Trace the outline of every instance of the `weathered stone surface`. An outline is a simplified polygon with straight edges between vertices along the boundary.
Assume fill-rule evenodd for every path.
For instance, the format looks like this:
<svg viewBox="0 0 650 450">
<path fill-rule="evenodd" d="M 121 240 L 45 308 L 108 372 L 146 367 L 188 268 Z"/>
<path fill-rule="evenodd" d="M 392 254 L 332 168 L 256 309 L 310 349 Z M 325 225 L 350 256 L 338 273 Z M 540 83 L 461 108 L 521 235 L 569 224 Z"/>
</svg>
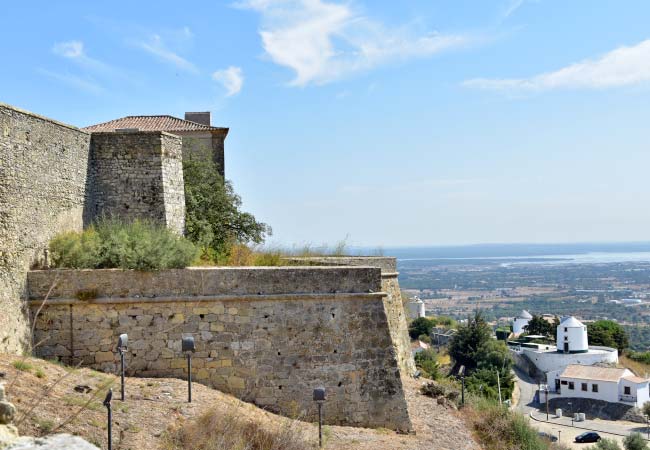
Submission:
<svg viewBox="0 0 650 450">
<path fill-rule="evenodd" d="M 19 438 L 12 444 L 6 447 L 6 450 L 97 450 L 97 447 L 89 443 L 80 437 L 67 434 L 56 434 L 44 437 L 23 437 Z"/>
<path fill-rule="evenodd" d="M 18 439 L 18 432 L 15 426 L 9 425 L 0 424 L 0 449 L 4 449 L 8 445 L 14 442 Z"/>
<path fill-rule="evenodd" d="M 380 269 L 367 267 L 291 267 L 287 268 L 254 268 L 188 269 L 147 274 L 131 271 L 62 271 L 58 273 L 59 283 L 36 321 L 35 341 L 50 337 L 37 351 L 47 355 L 55 345 L 69 346 L 72 339 L 75 355 L 80 350 L 88 350 L 83 362 L 99 370 L 116 370 L 115 360 L 108 360 L 112 348 L 102 349 L 103 331 L 111 332 L 114 346 L 120 333 L 128 333 L 132 344 L 126 355 L 128 374 L 147 376 L 187 376 L 187 362 L 180 348 L 181 337 L 191 335 L 196 338 L 196 351 L 193 357 L 193 379 L 285 415 L 305 417 L 308 421 L 317 420 L 311 394 L 314 388 L 323 385 L 328 393 L 326 423 L 406 430 L 411 430 L 396 351 L 389 328 L 391 310 L 385 307 Z M 37 299 L 56 274 L 51 271 L 34 271 L 29 274 L 29 295 Z M 96 316 L 107 316 L 111 311 L 119 318 L 150 316 L 151 321 L 94 321 Z M 97 298 L 83 302 L 75 299 L 75 291 L 91 287 L 99 292 Z M 36 299 L 31 305 L 33 312 L 41 303 Z M 161 357 L 153 360 L 148 356 L 159 351 Z"/>
<path fill-rule="evenodd" d="M 26 318 L 21 308 L 20 296 L 24 288 L 26 272 L 32 263 L 43 258 L 43 251 L 51 237 L 61 231 L 81 229 L 87 179 L 88 154 L 90 135 L 76 128 L 30 113 L 0 103 L 0 303 L 2 311 L 0 315 L 0 351 L 20 353 L 28 340 L 28 328 Z"/>
<path fill-rule="evenodd" d="M 87 194 L 89 211 L 92 216 L 108 215 L 130 219 L 143 218 L 154 220 L 164 224 L 180 233 L 184 231 L 185 200 L 182 167 L 182 141 L 180 137 L 164 132 L 109 132 L 92 134 L 90 158 L 90 188 Z"/>
<path fill-rule="evenodd" d="M 359 266 L 380 267 L 382 276 L 382 291 L 388 294 L 384 299 L 384 305 L 389 323 L 388 323 L 391 336 L 397 355 L 399 365 L 403 374 L 412 375 L 416 370 L 413 356 L 411 352 L 407 321 L 402 301 L 398 278 L 396 258 L 380 256 L 375 257 L 331 256 L 321 257 L 288 258 L 294 262 L 298 261 L 307 264 L 334 266 Z"/>
</svg>

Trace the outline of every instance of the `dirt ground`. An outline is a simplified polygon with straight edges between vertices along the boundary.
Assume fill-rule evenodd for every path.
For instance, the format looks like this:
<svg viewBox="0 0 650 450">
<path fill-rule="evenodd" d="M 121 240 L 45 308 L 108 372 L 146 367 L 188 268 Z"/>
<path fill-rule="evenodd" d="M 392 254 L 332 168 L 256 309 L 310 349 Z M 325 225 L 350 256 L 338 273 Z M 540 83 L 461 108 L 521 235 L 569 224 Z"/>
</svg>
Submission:
<svg viewBox="0 0 650 450">
<path fill-rule="evenodd" d="M 107 447 L 106 410 L 101 403 L 109 387 L 113 388 L 113 448 L 125 450 L 155 449 L 161 447 L 163 435 L 168 428 L 182 421 L 194 419 L 211 408 L 236 408 L 238 414 L 264 426 L 280 426 L 288 420 L 241 401 L 231 396 L 197 383 L 193 384 L 193 403 L 187 403 L 187 382 L 175 379 L 127 378 L 127 402 L 120 402 L 120 383 L 118 377 L 87 369 L 71 368 L 37 359 L 8 355 L 0 355 L 0 382 L 5 384 L 8 400 L 14 403 L 18 411 L 15 422 L 22 435 L 38 435 L 65 432 L 79 435 L 101 448 Z M 419 393 L 420 381 L 405 378 L 404 383 L 410 413 L 416 433 L 412 435 L 397 434 L 389 430 L 331 426 L 325 427 L 326 449 L 335 450 L 425 450 L 468 450 L 479 449 L 456 410 L 440 405 L 434 400 Z M 304 434 L 310 442 L 317 443 L 317 427 L 312 423 L 297 422 L 293 425 Z"/>
</svg>

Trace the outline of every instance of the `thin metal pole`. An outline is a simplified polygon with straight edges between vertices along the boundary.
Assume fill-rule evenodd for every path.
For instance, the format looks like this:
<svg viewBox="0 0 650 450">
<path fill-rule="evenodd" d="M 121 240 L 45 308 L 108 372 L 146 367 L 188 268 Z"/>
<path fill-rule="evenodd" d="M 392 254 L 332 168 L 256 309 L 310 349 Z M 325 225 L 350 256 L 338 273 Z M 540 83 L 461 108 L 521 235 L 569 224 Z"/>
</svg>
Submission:
<svg viewBox="0 0 650 450">
<path fill-rule="evenodd" d="M 188 365 L 188 402 L 191 403 L 192 401 L 192 377 L 191 372 L 192 368 L 191 361 L 191 353 L 187 353 Z"/>
<path fill-rule="evenodd" d="M 108 415 L 108 450 L 112 450 L 112 411 L 110 403 L 107 405 Z"/>
<path fill-rule="evenodd" d="M 561 441 L 561 430 L 558 430 L 558 443 L 562 442 Z"/>
<path fill-rule="evenodd" d="M 121 368 L 121 400 L 125 402 L 125 359 L 124 352 L 121 348 L 120 350 Z"/>
<path fill-rule="evenodd" d="M 500 381 L 499 372 L 497 368 L 497 376 L 498 390 L 498 394 L 499 404 L 503 403 L 502 402 L 501 390 L 500 385 Z"/>
<path fill-rule="evenodd" d="M 462 382 L 461 401 L 462 406 L 466 405 L 465 404 L 465 379 L 464 374 L 461 378 Z"/>
<path fill-rule="evenodd" d="M 322 403 L 320 402 L 318 403 L 319 423 L 319 448 L 322 448 Z"/>
</svg>

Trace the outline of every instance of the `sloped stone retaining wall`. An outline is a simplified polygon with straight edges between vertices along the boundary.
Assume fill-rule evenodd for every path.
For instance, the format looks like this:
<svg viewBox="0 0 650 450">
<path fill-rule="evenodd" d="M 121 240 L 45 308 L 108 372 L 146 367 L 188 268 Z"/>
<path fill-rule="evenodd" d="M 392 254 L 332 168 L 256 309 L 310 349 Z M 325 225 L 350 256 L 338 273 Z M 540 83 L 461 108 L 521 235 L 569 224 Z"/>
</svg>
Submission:
<svg viewBox="0 0 650 450">
<path fill-rule="evenodd" d="M 193 379 L 277 412 L 311 421 L 316 419 L 311 390 L 321 385 L 327 388 L 326 423 L 388 428 L 403 431 L 412 430 L 383 299 L 381 269 L 368 267 L 287 267 L 282 268 L 196 268 L 149 273 L 115 270 L 76 271 L 33 271 L 28 274 L 30 308 L 35 313 L 53 282 L 57 283 L 36 321 L 35 342 L 44 341 L 37 351 L 42 356 L 87 365 L 97 369 L 116 372 L 118 359 L 114 349 L 120 333 L 129 333 L 128 369 L 129 375 L 187 377 L 186 360 L 180 350 L 181 336 L 195 336 L 197 351 L 193 358 Z"/>
</svg>

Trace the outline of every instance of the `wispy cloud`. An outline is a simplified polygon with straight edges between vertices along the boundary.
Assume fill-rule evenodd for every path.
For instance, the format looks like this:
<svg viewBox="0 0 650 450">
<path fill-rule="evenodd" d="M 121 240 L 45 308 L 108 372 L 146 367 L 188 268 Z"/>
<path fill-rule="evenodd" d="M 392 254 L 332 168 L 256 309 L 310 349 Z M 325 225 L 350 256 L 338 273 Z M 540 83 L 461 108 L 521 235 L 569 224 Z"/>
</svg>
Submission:
<svg viewBox="0 0 650 450">
<path fill-rule="evenodd" d="M 98 59 L 88 56 L 83 42 L 78 40 L 73 40 L 55 43 L 52 48 L 52 52 L 57 55 L 67 59 L 71 61 L 85 69 L 91 70 L 100 74 L 107 75 L 120 75 L 120 71 L 114 67 Z"/>
<path fill-rule="evenodd" d="M 223 86 L 226 90 L 226 96 L 233 96 L 241 91 L 244 81 L 243 73 L 240 67 L 231 66 L 225 69 L 216 71 L 212 74 L 212 78 Z"/>
<path fill-rule="evenodd" d="M 162 61 L 170 64 L 181 70 L 191 73 L 199 73 L 198 68 L 192 63 L 171 49 L 169 47 L 164 39 L 158 34 L 154 34 L 143 40 L 133 41 L 135 46 L 153 55 Z M 191 39 L 193 35 L 190 29 L 185 26 L 180 32 L 176 33 L 181 39 Z"/>
<path fill-rule="evenodd" d="M 291 85 L 302 86 L 313 84 L 323 84 L 337 80 L 354 73 L 364 71 L 394 61 L 429 56 L 449 49 L 467 45 L 472 39 L 467 35 L 442 34 L 437 32 L 419 33 L 410 26 L 390 28 L 381 23 L 353 10 L 350 5 L 318 0 L 246 0 L 238 2 L 236 6 L 257 11 L 263 19 L 260 34 L 265 51 L 272 61 L 293 70 L 296 74 Z"/>
<path fill-rule="evenodd" d="M 465 81 L 463 85 L 467 87 L 500 91 L 512 93 L 536 92 L 557 89 L 579 88 L 584 89 L 599 89 L 620 87 L 650 82 L 650 38 L 632 46 L 623 46 L 609 52 L 595 59 L 581 61 L 555 71 L 543 73 L 529 78 L 508 78 L 500 79 L 478 78 Z"/>
<path fill-rule="evenodd" d="M 512 15 L 524 4 L 525 0 L 509 0 L 502 14 L 502 18 L 505 19 L 511 16 Z"/>
<path fill-rule="evenodd" d="M 56 80 L 76 89 L 82 90 L 94 94 L 100 94 L 104 92 L 104 89 L 98 84 L 93 81 L 74 75 L 55 72 L 44 69 L 36 69 L 39 73 L 52 79 Z"/>
</svg>

